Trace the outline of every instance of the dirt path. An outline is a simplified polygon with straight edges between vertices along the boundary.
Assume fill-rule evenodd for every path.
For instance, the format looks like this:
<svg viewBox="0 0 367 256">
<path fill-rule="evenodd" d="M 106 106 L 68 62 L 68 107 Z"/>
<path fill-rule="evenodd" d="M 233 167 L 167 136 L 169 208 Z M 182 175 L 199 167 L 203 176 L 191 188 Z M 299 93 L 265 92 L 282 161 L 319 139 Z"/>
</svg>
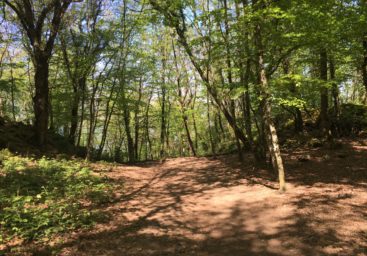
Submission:
<svg viewBox="0 0 367 256">
<path fill-rule="evenodd" d="M 307 162 L 297 162 L 297 156 L 305 152 L 296 152 L 286 155 L 289 186 L 289 191 L 281 195 L 276 189 L 275 175 L 260 169 L 253 169 L 251 161 L 240 165 L 233 157 L 222 157 L 216 160 L 204 158 L 184 158 L 168 160 L 163 164 L 156 163 L 133 167 L 119 166 L 107 174 L 115 180 L 124 179 L 126 193 L 118 203 L 112 205 L 106 210 L 114 216 L 110 223 L 97 226 L 93 231 L 82 234 L 74 234 L 69 241 L 60 247 L 61 255 L 117 255 L 121 256 L 184 255 L 242 256 L 249 255 L 307 255 L 311 256 L 324 255 L 367 255 L 367 146 L 355 145 L 347 150 L 328 152 L 317 150 L 311 151 L 311 160 Z"/>
</svg>

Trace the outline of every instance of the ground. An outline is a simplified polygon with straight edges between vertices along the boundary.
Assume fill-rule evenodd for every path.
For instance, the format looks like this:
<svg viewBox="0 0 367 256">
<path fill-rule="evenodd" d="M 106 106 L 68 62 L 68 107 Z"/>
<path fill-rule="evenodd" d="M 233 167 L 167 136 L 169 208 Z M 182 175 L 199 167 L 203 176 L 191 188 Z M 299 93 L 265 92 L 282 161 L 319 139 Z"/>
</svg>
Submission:
<svg viewBox="0 0 367 256">
<path fill-rule="evenodd" d="M 125 185 L 125 193 L 120 195 L 120 199 L 106 208 L 113 218 L 108 224 L 98 224 L 93 230 L 77 232 L 65 236 L 63 241 L 51 246 L 48 250 L 58 251 L 57 255 L 68 256 L 114 255 L 118 256 L 189 255 L 207 256 L 238 255 L 307 255 L 311 256 L 324 255 L 367 255 L 367 144 L 361 141 L 348 144 L 337 150 L 315 149 L 307 149 L 284 152 L 287 174 L 288 190 L 284 194 L 277 191 L 276 174 L 254 166 L 251 155 L 246 155 L 245 163 L 239 163 L 234 156 L 223 156 L 216 158 L 185 158 L 169 159 L 163 163 L 155 162 L 132 166 L 122 165 L 100 170 L 117 182 L 123 181 Z M 44 255 L 47 251 L 38 251 L 33 255 Z M 98 171 L 99 165 L 94 167 Z"/>
</svg>

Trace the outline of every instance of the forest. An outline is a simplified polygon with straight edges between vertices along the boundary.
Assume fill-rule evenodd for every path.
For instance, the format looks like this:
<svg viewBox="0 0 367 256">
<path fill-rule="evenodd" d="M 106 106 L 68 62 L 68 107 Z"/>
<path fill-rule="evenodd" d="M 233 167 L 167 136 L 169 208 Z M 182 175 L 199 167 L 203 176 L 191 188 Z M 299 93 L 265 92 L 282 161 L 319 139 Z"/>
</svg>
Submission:
<svg viewBox="0 0 367 256">
<path fill-rule="evenodd" d="M 0 0 L 0 255 L 205 255 L 210 256 L 233 255 L 367 255 L 367 0 Z"/>
</svg>

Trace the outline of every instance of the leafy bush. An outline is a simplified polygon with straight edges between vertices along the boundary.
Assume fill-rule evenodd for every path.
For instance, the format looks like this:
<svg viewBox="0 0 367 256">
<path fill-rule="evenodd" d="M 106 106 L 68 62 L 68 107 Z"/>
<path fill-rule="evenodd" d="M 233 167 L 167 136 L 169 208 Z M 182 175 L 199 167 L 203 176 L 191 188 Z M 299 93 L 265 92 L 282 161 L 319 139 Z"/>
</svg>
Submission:
<svg viewBox="0 0 367 256">
<path fill-rule="evenodd" d="M 367 106 L 355 104 L 343 104 L 341 107 L 341 111 L 338 126 L 340 128 L 341 134 L 342 135 L 346 136 L 351 135 L 356 135 L 363 130 L 367 128 Z"/>
<path fill-rule="evenodd" d="M 101 204 L 110 202 L 112 199 L 112 187 L 107 184 L 107 180 L 92 174 L 88 168 L 82 166 L 76 162 L 62 160 L 60 161 L 43 158 L 38 160 L 11 155 L 8 151 L 0 151 L 1 168 L 0 171 L 0 244 L 16 237 L 27 240 L 43 238 L 55 233 L 64 232 L 73 229 L 92 226 L 95 222 L 104 221 L 106 216 L 100 211 L 92 209 Z"/>
</svg>

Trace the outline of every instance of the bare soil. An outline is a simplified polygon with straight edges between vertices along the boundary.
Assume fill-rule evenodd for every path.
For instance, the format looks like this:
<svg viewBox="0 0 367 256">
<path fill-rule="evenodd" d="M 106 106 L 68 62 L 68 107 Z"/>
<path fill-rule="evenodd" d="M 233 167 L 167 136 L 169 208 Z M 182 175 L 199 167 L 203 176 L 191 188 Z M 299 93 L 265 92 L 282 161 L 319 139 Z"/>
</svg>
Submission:
<svg viewBox="0 0 367 256">
<path fill-rule="evenodd" d="M 315 149 L 311 148 L 284 152 L 287 174 L 288 190 L 284 194 L 277 191 L 276 174 L 259 167 L 254 167 L 252 156 L 246 155 L 245 162 L 239 163 L 235 156 L 223 156 L 216 158 L 185 158 L 169 159 L 163 163 L 155 162 L 132 166 L 121 165 L 104 171 L 109 177 L 125 183 L 124 193 L 117 202 L 108 206 L 105 210 L 113 216 L 109 223 L 99 225 L 92 230 L 69 234 L 62 243 L 59 242 L 49 248 L 58 251 L 58 255 L 67 256 L 75 255 L 82 256 L 100 255 L 133 256 L 196 255 L 200 256 L 293 255 L 301 256 L 334 255 L 367 255 L 367 141 L 347 142 L 342 148 L 337 150 Z M 304 161 L 300 161 L 306 154 L 310 156 Z M 38 251 L 34 255 L 42 255 L 42 251 Z"/>
</svg>

